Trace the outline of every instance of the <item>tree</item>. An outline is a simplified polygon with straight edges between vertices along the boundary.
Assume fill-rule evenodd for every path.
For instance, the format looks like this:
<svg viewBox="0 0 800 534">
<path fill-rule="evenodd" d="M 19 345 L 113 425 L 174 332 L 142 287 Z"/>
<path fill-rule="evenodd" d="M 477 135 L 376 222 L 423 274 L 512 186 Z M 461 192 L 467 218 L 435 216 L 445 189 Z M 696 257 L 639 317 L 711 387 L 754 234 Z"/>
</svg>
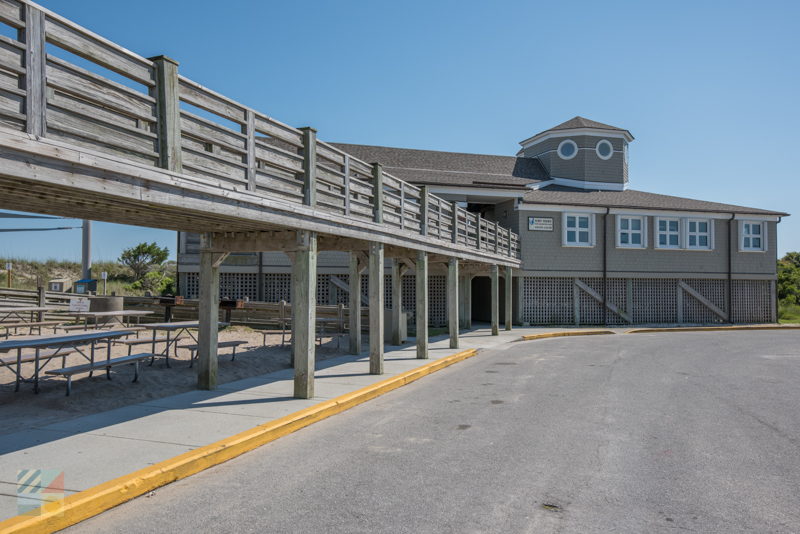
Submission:
<svg viewBox="0 0 800 534">
<path fill-rule="evenodd" d="M 123 250 L 119 260 L 120 263 L 129 267 L 134 274 L 135 281 L 142 280 L 148 272 L 154 266 L 159 266 L 169 257 L 169 249 L 160 247 L 154 242 L 152 243 L 140 243 L 134 247 Z"/>
<path fill-rule="evenodd" d="M 777 283 L 778 295 L 779 300 L 785 304 L 800 304 L 800 253 L 796 252 L 790 252 L 778 261 L 778 279 Z"/>
</svg>

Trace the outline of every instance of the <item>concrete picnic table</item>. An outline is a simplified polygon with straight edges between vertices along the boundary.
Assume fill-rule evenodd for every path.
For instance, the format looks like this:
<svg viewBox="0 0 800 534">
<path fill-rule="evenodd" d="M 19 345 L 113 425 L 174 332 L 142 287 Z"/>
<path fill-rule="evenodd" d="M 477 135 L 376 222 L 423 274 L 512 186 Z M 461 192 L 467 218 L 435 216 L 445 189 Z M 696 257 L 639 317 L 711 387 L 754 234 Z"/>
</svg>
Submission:
<svg viewBox="0 0 800 534">
<path fill-rule="evenodd" d="M 118 322 L 123 327 L 127 326 L 124 321 L 125 317 L 131 318 L 135 316 L 137 326 L 142 316 L 150 315 L 154 313 L 153 311 L 141 310 L 114 310 L 116 311 L 76 312 L 70 312 L 69 314 L 79 319 L 83 317 L 84 321 L 85 330 L 88 330 L 89 322 L 90 317 L 94 320 L 93 324 L 96 329 L 99 325 L 99 319 L 107 319 L 103 323 L 104 325 L 114 321 Z"/>
<path fill-rule="evenodd" d="M 15 387 L 15 392 L 19 392 L 20 382 L 33 382 L 35 394 L 39 391 L 38 385 L 40 372 L 50 361 L 58 356 L 58 351 L 68 348 L 72 349 L 87 359 L 90 363 L 94 363 L 96 344 L 102 341 L 107 341 L 107 360 L 111 360 L 111 340 L 136 333 L 132 330 L 110 330 L 101 332 L 89 332 L 80 334 L 31 336 L 23 339 L 11 340 L 0 342 L 0 352 L 16 351 L 16 370 L 12 369 L 16 376 Z M 35 349 L 34 372 L 31 378 L 22 377 L 22 349 Z M 57 349 L 54 354 L 49 355 L 44 363 L 40 364 L 40 353 L 42 349 Z M 90 343 L 89 354 L 79 347 Z M 10 368 L 12 366 L 0 360 L 0 364 Z"/>
<path fill-rule="evenodd" d="M 152 353 L 156 355 L 163 355 L 166 359 L 166 366 L 170 368 L 169 359 L 169 350 L 171 345 L 175 344 L 176 357 L 177 355 L 177 342 L 180 335 L 185 333 L 194 340 L 195 343 L 199 343 L 196 336 L 189 329 L 198 329 L 200 325 L 200 321 L 177 321 L 179 322 L 149 323 L 141 325 L 144 328 L 153 331 Z M 156 352 L 156 346 L 157 332 L 160 330 L 166 332 L 165 348 L 163 352 L 159 353 Z M 226 327 L 230 323 L 222 322 L 218 322 L 218 328 Z M 174 334 L 174 337 L 170 337 Z"/>
</svg>

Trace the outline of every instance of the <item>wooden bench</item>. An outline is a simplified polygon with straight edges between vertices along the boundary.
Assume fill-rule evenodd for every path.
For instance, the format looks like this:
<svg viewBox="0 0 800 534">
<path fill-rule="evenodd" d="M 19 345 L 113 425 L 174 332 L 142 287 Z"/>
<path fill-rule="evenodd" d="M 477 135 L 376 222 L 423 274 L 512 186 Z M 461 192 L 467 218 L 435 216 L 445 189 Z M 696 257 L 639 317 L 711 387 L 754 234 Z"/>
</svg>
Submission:
<svg viewBox="0 0 800 534">
<path fill-rule="evenodd" d="M 248 342 L 241 340 L 234 340 L 232 341 L 226 341 L 218 342 L 217 348 L 233 348 L 231 361 L 235 360 L 236 351 L 237 347 L 241 346 L 246 344 Z M 188 345 L 180 345 L 179 348 L 183 348 L 187 349 L 191 351 L 190 363 L 190 367 L 192 367 L 197 354 L 198 348 L 199 346 L 196 344 L 190 344 Z"/>
<path fill-rule="evenodd" d="M 53 333 L 56 333 L 56 330 L 64 321 L 40 321 L 38 322 L 27 322 L 5 323 L 0 323 L 0 328 L 5 328 L 5 337 L 8 338 L 10 334 L 10 330 L 13 329 L 15 336 L 19 328 L 29 328 L 29 334 L 32 334 L 34 327 L 37 327 L 40 335 L 43 326 L 53 326 Z"/>
<path fill-rule="evenodd" d="M 108 381 L 112 379 L 110 373 L 111 368 L 119 365 L 134 364 L 134 378 L 132 382 L 137 382 L 139 375 L 139 363 L 144 360 L 153 358 L 153 354 L 149 353 L 142 353 L 124 356 L 107 360 L 103 360 L 92 363 L 88 363 L 54 370 L 46 371 L 46 374 L 50 375 L 63 376 L 67 378 L 66 391 L 66 395 L 69 396 L 71 392 L 72 375 L 89 372 L 90 373 L 95 370 L 106 369 Z"/>
</svg>

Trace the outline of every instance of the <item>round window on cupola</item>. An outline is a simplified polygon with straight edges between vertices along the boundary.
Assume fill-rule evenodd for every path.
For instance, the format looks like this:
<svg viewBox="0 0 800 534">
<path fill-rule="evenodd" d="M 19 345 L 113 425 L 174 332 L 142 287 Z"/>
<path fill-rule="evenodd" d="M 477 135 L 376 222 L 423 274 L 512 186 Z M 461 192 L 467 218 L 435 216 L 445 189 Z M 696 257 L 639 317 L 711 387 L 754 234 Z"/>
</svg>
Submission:
<svg viewBox="0 0 800 534">
<path fill-rule="evenodd" d="M 558 146 L 557 150 L 558 154 L 562 159 L 567 160 L 571 159 L 577 155 L 578 151 L 577 145 L 573 140 L 568 139 L 561 142 Z"/>
<path fill-rule="evenodd" d="M 596 146 L 596 154 L 600 159 L 607 160 L 611 158 L 613 154 L 613 147 L 609 140 L 603 139 L 598 142 Z"/>
</svg>

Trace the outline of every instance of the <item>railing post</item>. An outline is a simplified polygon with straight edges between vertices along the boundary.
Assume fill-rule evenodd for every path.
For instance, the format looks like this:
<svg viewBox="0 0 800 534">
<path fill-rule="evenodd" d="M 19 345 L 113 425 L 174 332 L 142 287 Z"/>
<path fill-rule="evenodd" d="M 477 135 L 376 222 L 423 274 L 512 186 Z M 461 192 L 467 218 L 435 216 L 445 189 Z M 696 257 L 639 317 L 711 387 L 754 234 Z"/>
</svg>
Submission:
<svg viewBox="0 0 800 534">
<path fill-rule="evenodd" d="M 351 206 L 350 166 L 350 157 L 348 154 L 344 154 L 344 163 L 343 167 L 344 179 L 344 203 L 345 215 L 350 216 Z"/>
<path fill-rule="evenodd" d="M 481 241 L 482 235 L 482 217 L 477 214 L 476 219 L 477 232 L 476 237 L 476 246 L 478 251 L 481 251 L 482 247 Z"/>
<path fill-rule="evenodd" d="M 246 113 L 246 123 L 243 127 L 243 134 L 247 135 L 246 144 L 246 163 L 247 189 L 250 191 L 256 191 L 256 174 L 257 164 L 255 150 L 255 114 L 253 110 L 247 108 Z"/>
<path fill-rule="evenodd" d="M 512 239 L 511 235 L 512 233 L 510 229 L 507 229 L 506 232 L 507 232 L 508 246 L 508 256 L 511 257 L 512 255 Z"/>
<path fill-rule="evenodd" d="M 316 193 L 317 189 L 316 182 L 316 169 L 317 165 L 316 144 L 316 129 L 309 127 L 299 128 L 303 133 L 303 157 L 303 203 L 308 206 L 316 206 Z"/>
<path fill-rule="evenodd" d="M 499 242 L 498 225 L 497 220 L 493 221 L 494 226 L 493 231 L 494 229 L 494 250 L 495 254 L 497 254 L 499 249 Z"/>
<path fill-rule="evenodd" d="M 157 123 L 159 158 L 159 166 L 170 171 L 182 172 L 180 112 L 178 68 L 178 62 L 164 55 L 149 58 L 154 64 L 155 79 L 156 85 L 151 91 L 151 95 L 157 100 Z"/>
<path fill-rule="evenodd" d="M 457 202 L 452 202 L 452 242 L 457 244 L 458 240 L 458 225 L 459 221 L 458 212 L 458 207 Z"/>
<path fill-rule="evenodd" d="M 428 186 L 422 186 L 420 189 L 420 234 L 425 235 L 429 235 L 429 230 L 428 226 L 429 222 L 429 193 Z"/>
<path fill-rule="evenodd" d="M 383 223 L 383 179 L 382 166 L 378 163 L 372 163 L 373 185 L 373 198 L 374 222 L 379 223 Z"/>
<path fill-rule="evenodd" d="M 399 200 L 400 208 L 400 228 L 405 230 L 405 183 L 401 181 L 400 184 L 400 202 Z"/>
<path fill-rule="evenodd" d="M 45 38 L 45 16 L 43 12 L 32 5 L 25 3 L 25 29 L 20 32 L 26 46 L 25 53 L 25 82 L 26 98 L 25 102 L 26 124 L 26 133 L 42 137 L 46 134 L 46 61 Z"/>
</svg>

